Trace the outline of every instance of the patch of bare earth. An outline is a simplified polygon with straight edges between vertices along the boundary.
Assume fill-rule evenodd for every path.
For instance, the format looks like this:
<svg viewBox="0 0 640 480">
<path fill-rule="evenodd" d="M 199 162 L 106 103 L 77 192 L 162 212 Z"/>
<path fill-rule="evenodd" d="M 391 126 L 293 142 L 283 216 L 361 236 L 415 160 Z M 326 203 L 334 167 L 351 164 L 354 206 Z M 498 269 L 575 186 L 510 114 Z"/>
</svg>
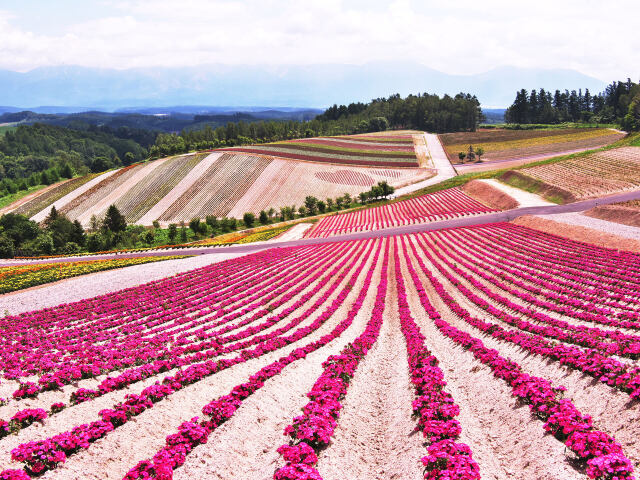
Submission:
<svg viewBox="0 0 640 480">
<path fill-rule="evenodd" d="M 360 479 L 396 479 L 421 480 L 423 467 L 420 460 L 426 453 L 421 433 L 414 431 L 416 423 L 412 418 L 412 403 L 414 396 L 408 369 L 405 342 L 400 328 L 395 281 L 391 281 L 387 292 L 383 324 L 377 341 L 362 362 L 355 374 L 343 403 L 343 409 L 331 444 L 319 457 L 318 470 L 325 480 Z M 394 277 L 392 268 L 390 278 Z"/>
<path fill-rule="evenodd" d="M 534 216 L 527 215 L 514 219 L 512 223 L 573 240 L 587 243 L 601 247 L 634 252 L 640 252 L 640 241 L 632 239 L 625 238 L 601 231 L 575 225 L 568 224 Z"/>
<path fill-rule="evenodd" d="M 505 193 L 494 186 L 478 180 L 473 180 L 460 187 L 464 192 L 473 198 L 490 207 L 500 210 L 507 210 L 519 207 L 519 205 L 517 201 Z"/>
<path fill-rule="evenodd" d="M 599 219 L 635 227 L 640 227 L 640 201 L 633 201 L 623 203 L 599 206 L 585 212 L 584 215 Z"/>
</svg>

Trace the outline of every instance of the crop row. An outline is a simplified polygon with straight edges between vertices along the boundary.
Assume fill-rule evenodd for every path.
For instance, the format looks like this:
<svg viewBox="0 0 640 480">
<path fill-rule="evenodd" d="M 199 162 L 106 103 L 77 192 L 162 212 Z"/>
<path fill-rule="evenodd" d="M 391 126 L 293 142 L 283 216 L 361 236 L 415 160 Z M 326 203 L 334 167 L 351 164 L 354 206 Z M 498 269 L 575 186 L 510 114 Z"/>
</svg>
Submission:
<svg viewBox="0 0 640 480">
<path fill-rule="evenodd" d="M 307 232 L 306 236 L 312 238 L 323 238 L 334 235 L 387 228 L 397 226 L 414 224 L 494 211 L 467 195 L 459 189 L 455 188 L 378 207 L 370 208 L 348 213 L 325 217 Z"/>
<path fill-rule="evenodd" d="M 374 155 L 370 154 L 358 155 L 351 153 L 342 153 L 333 151 L 317 152 L 309 151 L 302 149 L 293 150 L 280 147 L 270 147 L 267 145 L 258 145 L 249 147 L 235 147 L 228 151 L 239 152 L 244 152 L 250 154 L 264 155 L 296 160 L 339 164 L 369 166 L 406 167 L 417 167 L 418 165 L 414 154 L 403 154 L 400 156 L 394 156 L 383 153 Z"/>
<path fill-rule="evenodd" d="M 49 205 L 59 199 L 96 177 L 96 174 L 90 174 L 65 181 L 54 187 L 36 196 L 32 199 L 24 203 L 13 212 L 30 217 L 41 211 Z"/>
<path fill-rule="evenodd" d="M 139 257 L 124 259 L 111 259 L 87 261 L 36 264 L 11 267 L 0 267 L 0 293 L 6 293 L 68 278 L 102 271 L 164 260 L 186 258 L 182 256 L 152 256 L 150 257 Z"/>
<path fill-rule="evenodd" d="M 469 374 L 472 382 L 477 371 L 493 374 L 491 389 L 503 383 L 511 396 L 529 409 L 548 439 L 571 453 L 569 462 L 592 479 L 633 478 L 633 463 L 640 459 L 636 451 L 610 435 L 627 439 L 636 426 L 629 424 L 620 429 L 594 420 L 566 394 L 570 391 L 531 370 L 531 364 L 507 359 L 510 345 L 548 361 L 546 368 L 568 368 L 595 377 L 603 387 L 634 400 L 640 391 L 640 372 L 634 364 L 618 358 L 636 343 L 636 335 L 628 332 L 638 325 L 640 272 L 639 255 L 597 248 L 506 223 L 415 235 L 269 250 L 208 266 L 151 283 L 76 303 L 0 319 L 1 370 L 9 380 L 38 375 L 38 384 L 23 383 L 14 399 L 2 408 L 4 432 L 16 431 L 19 441 L 8 435 L 0 440 L 5 468 L 1 479 L 24 480 L 52 469 L 51 475 L 69 476 L 68 467 L 103 470 L 104 478 L 171 478 L 183 464 L 202 461 L 192 454 L 210 448 L 212 433 L 249 407 L 246 399 L 278 384 L 281 373 L 354 328 L 355 318 L 364 318 L 338 355 L 327 356 L 299 414 L 290 411 L 285 443 L 274 441 L 275 480 L 322 479 L 323 462 L 331 462 L 332 441 L 352 419 L 343 412 L 343 402 L 351 397 L 355 373 L 373 357 L 383 325 L 400 330 L 407 354 L 404 368 L 412 384 L 415 427 L 425 439 L 425 457 L 406 458 L 403 450 L 388 451 L 395 460 L 424 465 L 424 478 L 479 478 L 488 456 L 475 451 L 478 436 L 468 436 L 468 400 L 453 398 L 466 386 L 455 383 L 429 348 L 440 341 L 452 342 L 478 361 Z M 194 389 L 205 389 L 224 372 L 238 372 L 227 394 L 207 394 L 207 400 L 196 405 L 202 416 L 189 415 L 172 424 L 159 422 L 153 432 L 161 442 L 136 444 L 137 429 L 178 408 Z M 111 472 L 112 464 L 136 448 L 143 450 L 123 469 Z M 523 439 L 503 432 L 497 434 L 515 453 Z M 92 390 L 86 380 L 105 374 Z M 130 432 L 131 442 L 121 443 L 120 431 Z M 529 272 L 535 268 L 544 274 L 541 282 Z M 616 417 L 617 411 L 605 411 L 601 418 Z M 238 470 L 237 478 L 257 478 Z M 363 309 L 365 296 L 376 301 Z M 497 401 L 495 416 L 503 414 Z M 255 414 L 269 417 L 268 409 Z M 364 404 L 380 400 L 365 397 Z M 136 390 L 127 389 L 144 381 Z"/>
<path fill-rule="evenodd" d="M 150 175 L 146 176 L 131 189 L 118 199 L 115 204 L 128 221 L 133 223 L 139 220 L 149 209 L 163 198 L 207 155 L 205 154 L 194 154 L 196 155 L 180 156 L 168 159 Z"/>
<path fill-rule="evenodd" d="M 611 193 L 637 187 L 640 183 L 640 147 L 625 147 L 596 153 L 584 157 L 571 159 L 551 164 L 538 166 L 524 169 L 522 173 L 553 186 L 558 187 L 573 193 L 576 198 L 583 198 Z"/>
</svg>

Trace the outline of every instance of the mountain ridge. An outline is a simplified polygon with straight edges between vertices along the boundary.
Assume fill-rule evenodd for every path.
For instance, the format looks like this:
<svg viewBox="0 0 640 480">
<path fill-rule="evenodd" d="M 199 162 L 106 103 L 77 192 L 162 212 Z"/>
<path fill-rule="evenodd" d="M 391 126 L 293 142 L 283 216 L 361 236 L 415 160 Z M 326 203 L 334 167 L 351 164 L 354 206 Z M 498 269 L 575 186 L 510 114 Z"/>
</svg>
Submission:
<svg viewBox="0 0 640 480">
<path fill-rule="evenodd" d="M 423 92 L 454 95 L 460 92 L 475 94 L 485 108 L 502 108 L 511 104 L 517 90 L 523 88 L 568 89 L 589 88 L 594 94 L 602 91 L 606 85 L 603 81 L 569 69 L 535 69 L 506 66 L 495 68 L 481 74 L 467 75 L 447 74 L 423 65 L 406 62 L 375 62 L 359 65 L 325 64 L 276 66 L 251 66 L 209 65 L 180 68 L 100 69 L 76 66 L 40 67 L 23 73 L 0 69 L 0 105 L 8 105 L 26 109 L 34 105 L 51 105 L 63 108 L 88 105 L 92 109 L 112 111 L 123 109 L 164 107 L 168 105 L 281 105 L 300 108 L 318 108 L 355 101 L 365 101 L 398 93 L 404 95 Z"/>
</svg>

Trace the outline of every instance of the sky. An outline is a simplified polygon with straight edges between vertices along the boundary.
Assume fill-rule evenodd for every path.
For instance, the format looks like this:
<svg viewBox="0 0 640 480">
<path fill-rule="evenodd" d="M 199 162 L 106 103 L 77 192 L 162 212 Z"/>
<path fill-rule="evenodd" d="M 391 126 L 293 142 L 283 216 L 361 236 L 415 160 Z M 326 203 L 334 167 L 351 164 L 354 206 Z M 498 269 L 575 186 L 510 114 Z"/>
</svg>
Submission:
<svg viewBox="0 0 640 480">
<path fill-rule="evenodd" d="M 476 74 L 504 65 L 533 68 L 566 68 L 576 70 L 607 82 L 628 77 L 640 79 L 640 38 L 636 24 L 640 14 L 640 3 L 636 0 L 612 0 L 605 2 L 594 0 L 466 0 L 434 1 L 398 0 L 386 2 L 373 0 L 179 0 L 40 0 L 0 0 L 0 69 L 27 71 L 41 66 L 72 65 L 120 69 L 157 66 L 174 67 L 209 64 L 250 65 L 289 65 L 333 63 L 352 64 L 393 60 L 416 62 L 450 74 Z"/>
</svg>

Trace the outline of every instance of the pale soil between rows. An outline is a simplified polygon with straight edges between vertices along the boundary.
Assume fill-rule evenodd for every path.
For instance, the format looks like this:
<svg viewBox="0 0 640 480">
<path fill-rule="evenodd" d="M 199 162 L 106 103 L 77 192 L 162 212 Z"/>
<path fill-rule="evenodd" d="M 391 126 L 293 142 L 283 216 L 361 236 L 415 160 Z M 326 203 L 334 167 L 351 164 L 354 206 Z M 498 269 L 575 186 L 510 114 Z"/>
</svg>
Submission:
<svg viewBox="0 0 640 480">
<path fill-rule="evenodd" d="M 289 241 L 302 239 L 306 231 L 314 225 L 311 223 L 298 223 L 271 241 L 271 243 Z"/>
<path fill-rule="evenodd" d="M 139 219 L 137 223 L 143 225 L 150 225 L 157 219 L 186 191 L 204 174 L 222 154 L 222 152 L 214 152 L 203 159 L 164 197 Z M 166 227 L 168 222 L 161 222 L 162 226 Z"/>
<path fill-rule="evenodd" d="M 120 183 L 108 193 L 107 193 L 97 202 L 81 213 L 77 215 L 76 219 L 85 227 L 89 225 L 91 217 L 94 215 L 98 218 L 102 218 L 108 207 L 113 204 L 143 179 L 148 175 L 152 175 L 154 171 L 164 163 L 168 159 L 161 159 L 155 161 L 149 162 L 133 172 L 124 182 Z"/>
<path fill-rule="evenodd" d="M 383 479 L 419 480 L 423 478 L 421 459 L 426 453 L 421 432 L 414 432 L 417 423 L 412 417 L 412 403 L 415 397 L 408 369 L 405 341 L 400 328 L 395 278 L 391 267 L 389 273 L 391 279 L 385 301 L 384 320 L 379 337 L 358 368 L 348 390 L 332 443 L 319 457 L 318 469 L 324 480 L 343 480 L 347 471 L 349 480 L 378 478 Z"/>
<path fill-rule="evenodd" d="M 475 292 L 477 296 L 516 317 L 524 317 L 520 313 L 505 307 L 490 299 L 487 295 L 480 291 L 475 289 L 467 280 L 461 277 L 442 262 L 439 262 L 441 266 L 464 286 Z M 565 317 L 554 312 L 548 312 L 544 312 L 551 317 L 565 321 L 574 325 L 585 325 L 592 328 L 602 326 L 591 323 L 579 321 L 570 317 Z M 467 310 L 477 317 L 482 318 L 486 318 L 486 312 L 469 300 L 465 300 Z M 522 304 L 522 301 L 494 286 L 491 286 L 488 282 L 478 279 L 482 283 L 489 287 L 492 290 L 501 294 L 515 303 Z M 517 326 L 510 325 L 498 318 L 491 316 L 491 320 L 498 324 L 507 331 L 520 331 Z M 610 358 L 632 365 L 638 364 L 636 360 L 620 357 L 612 354 Z M 584 350 L 584 347 L 571 343 L 553 339 L 550 337 L 547 339 L 572 347 Z M 540 322 L 527 317 L 526 320 L 533 324 L 543 326 L 548 325 L 544 322 Z M 602 330 L 611 331 L 616 329 L 603 327 Z M 639 332 L 633 332 L 625 331 L 623 332 L 637 335 Z M 601 341 L 605 343 L 612 341 L 602 338 Z M 458 265 L 461 268 L 466 269 Z"/>
<path fill-rule="evenodd" d="M 470 445 L 473 457 L 479 465 L 483 479 L 502 480 L 511 478 L 529 480 L 585 479 L 586 475 L 576 471 L 567 460 L 564 445 L 544 432 L 543 423 L 530 415 L 528 407 L 520 407 L 511 393 L 511 388 L 503 381 L 495 378 L 489 368 L 476 360 L 474 356 L 440 333 L 424 311 L 420 303 L 412 281 L 405 267 L 403 267 L 407 281 L 408 301 L 413 315 L 427 339 L 427 345 L 439 361 L 447 382 L 447 388 L 460 408 L 459 421 L 462 427 L 461 442 Z M 408 249 L 408 257 L 416 269 L 432 304 L 438 309 L 443 319 L 460 328 L 456 319 L 439 298 Z"/>
<path fill-rule="evenodd" d="M 43 221 L 48 215 L 52 207 L 55 207 L 58 211 L 66 205 L 96 185 L 117 172 L 117 170 L 112 170 L 99 175 L 72 191 L 34 215 L 31 219 L 37 222 Z"/>
<path fill-rule="evenodd" d="M 69 395 L 78 388 L 85 388 L 94 389 L 108 376 L 116 376 L 119 372 L 113 372 L 108 375 L 102 375 L 96 378 L 80 380 L 72 385 L 67 385 L 59 391 L 44 392 L 35 399 L 26 399 L 19 401 L 12 400 L 5 406 L 0 408 L 0 418 L 9 418 L 17 411 L 24 408 L 43 408 L 47 410 L 53 402 L 63 402 L 69 405 Z M 329 288 L 332 279 L 327 279 L 322 286 L 302 307 L 282 321 L 242 340 L 247 340 L 257 335 L 264 335 L 283 326 L 318 299 Z M 143 389 L 157 381 L 161 381 L 165 376 L 174 374 L 178 369 L 169 372 L 165 372 L 130 386 L 121 393 L 138 393 Z M 96 406 L 94 414 L 101 409 L 105 408 L 113 402 L 113 397 L 117 392 L 108 393 L 109 401 L 101 400 L 107 396 L 81 405 L 92 404 Z M 306 288 L 296 297 L 288 301 L 273 311 L 271 315 L 276 315 L 295 303 L 298 297 L 304 295 L 315 287 L 311 285 Z M 11 394 L 17 387 L 17 383 L 13 381 L 9 384 L 3 384 L 3 396 L 9 399 Z M 253 315 L 254 311 L 250 311 L 233 321 L 238 322 Z M 242 329 L 261 323 L 269 317 L 264 317 L 241 328 Z M 238 355 L 241 351 L 236 351 L 217 358 L 232 358 Z M 310 316 L 296 328 L 300 328 L 312 322 L 314 317 Z M 235 334 L 235 329 L 225 333 L 222 337 Z M 24 431 L 20 434 L 29 438 L 27 433 Z M 344 272 L 347 267 L 343 267 L 339 272 Z M 37 378 L 31 378 L 30 381 L 37 381 Z M 334 293 L 331 298 L 335 297 L 338 293 Z M 58 419 L 60 414 L 54 418 Z"/>
<path fill-rule="evenodd" d="M 202 255 L 181 259 L 169 260 L 120 268 L 66 279 L 60 281 L 6 294 L 0 296 L 0 313 L 12 315 L 58 305 L 64 303 L 70 303 L 140 285 L 214 263 L 243 256 L 243 253 L 221 252 L 221 253 Z"/>
<path fill-rule="evenodd" d="M 258 212 L 272 207 L 276 209 L 285 206 L 302 205 L 306 196 L 312 195 L 323 200 L 328 197 L 333 198 L 348 193 L 353 196 L 357 196 L 361 192 L 369 190 L 370 186 L 340 184 L 318 178 L 318 174 L 334 174 L 342 171 L 346 171 L 371 177 L 373 181 L 387 180 L 390 185 L 398 186 L 421 179 L 430 174 L 426 169 L 410 168 L 394 168 L 390 167 L 378 168 L 317 162 L 311 162 L 277 158 L 267 157 L 272 159 L 270 163 L 230 210 L 227 216 L 240 218 L 246 212 Z M 400 174 L 398 178 L 385 178 L 384 171 L 390 171 Z"/>
<path fill-rule="evenodd" d="M 590 244 L 601 247 L 640 253 L 640 240 L 633 239 L 583 226 L 564 223 L 555 215 L 544 218 L 537 216 L 527 215 L 514 219 L 512 223 L 569 239 Z"/>
<path fill-rule="evenodd" d="M 375 301 L 375 290 L 380 278 L 381 261 L 379 261 L 369 291 L 361 309 L 351 326 L 339 337 L 305 358 L 290 365 L 280 374 L 266 383 L 264 387 L 247 400 L 231 419 L 213 433 L 206 444 L 198 447 L 191 453 L 184 466 L 176 471 L 173 477 L 177 480 L 195 478 L 227 479 L 238 478 L 257 480 L 270 480 L 276 468 L 284 464 L 276 449 L 289 440 L 284 434 L 285 427 L 291 423 L 294 417 L 301 414 L 301 409 L 308 401 L 306 395 L 322 372 L 322 363 L 331 355 L 338 354 L 346 344 L 351 342 L 362 333 L 369 318 Z M 372 259 L 372 254 L 346 302 L 334 315 L 337 321 L 345 318 L 361 288 Z"/>
<path fill-rule="evenodd" d="M 635 335 L 640 337 L 640 333 L 636 330 L 623 328 L 616 328 L 587 321 L 585 321 L 549 310 L 544 308 L 536 307 L 536 310 L 542 312 L 550 317 L 561 320 L 576 326 L 585 326 L 591 328 L 598 328 L 605 331 L 619 331 L 626 334 Z M 508 292 L 479 276 L 465 266 L 461 265 L 458 260 L 454 259 L 446 252 L 446 257 L 459 268 L 463 269 L 466 273 L 474 277 L 474 279 L 498 294 L 504 297 L 510 301 L 521 305 L 528 306 L 523 300 Z M 475 294 L 498 307 L 497 303 L 482 292 L 478 291 Z M 508 286 L 513 289 L 524 294 L 530 294 L 532 293 L 509 282 Z M 515 316 L 521 316 L 521 314 L 511 310 L 500 304 L 499 307 Z M 534 283 L 520 278 L 519 280 L 533 287 L 539 287 Z M 528 321 L 536 324 L 547 325 L 543 322 L 540 322 L 534 319 L 527 318 Z M 542 295 L 534 295 L 543 301 L 549 301 L 548 298 Z M 460 279 L 469 288 L 473 288 L 467 281 Z M 492 276 L 495 276 L 485 268 L 481 269 Z M 458 277 L 458 275 L 445 266 L 454 276 Z M 499 277 L 497 281 L 504 282 Z M 484 250 L 478 249 L 479 254 Z M 482 261 L 480 264 L 486 266 Z M 468 261 L 460 259 L 466 263 Z M 608 307 L 615 311 L 612 307 Z"/>
<path fill-rule="evenodd" d="M 89 449 L 80 452 L 68 459 L 64 465 L 55 470 L 48 472 L 41 478 L 48 479 L 121 479 L 127 471 L 140 461 L 152 457 L 165 443 L 165 437 L 176 432 L 181 423 L 197 416 L 202 416 L 201 410 L 208 402 L 228 393 L 235 385 L 247 381 L 250 375 L 281 357 L 287 355 L 293 350 L 318 339 L 332 330 L 340 319 L 344 318 L 359 290 L 354 287 L 345 303 L 322 327 L 301 340 L 279 350 L 237 365 L 182 389 L 91 445 Z M 66 419 L 74 425 L 89 420 L 82 416 Z M 356 286 L 360 286 L 366 272 L 365 267 Z M 318 311 L 311 315 L 314 319 L 322 312 Z M 6 454 L 0 456 L 6 462 Z M 216 444 L 210 439 L 208 445 Z M 17 464 L 7 465 L 14 468 Z M 343 286 L 348 279 L 342 282 Z M 0 443 L 3 450 L 5 446 Z"/>
<path fill-rule="evenodd" d="M 527 373 L 545 378 L 556 386 L 562 385 L 567 388 L 565 397 L 571 399 L 580 411 L 593 417 L 595 427 L 615 437 L 623 447 L 624 452 L 634 463 L 637 469 L 640 464 L 640 452 L 637 448 L 637 439 L 640 434 L 640 424 L 637 420 L 640 414 L 640 405 L 631 403 L 629 395 L 599 382 L 589 376 L 563 366 L 556 362 L 541 356 L 532 354 L 518 346 L 509 342 L 495 339 L 456 317 L 452 314 L 441 300 L 435 298 L 435 291 L 428 289 L 430 297 L 439 311 L 450 324 L 482 340 L 486 347 L 495 349 L 502 355 L 518 363 Z M 480 318 L 500 324 L 498 320 L 485 313 L 480 314 L 472 303 L 467 299 L 438 272 L 433 267 L 432 272 L 440 281 L 454 298 L 458 304 Z M 428 259 L 424 258 L 425 265 L 429 265 Z M 506 330 L 515 330 L 504 325 Z M 538 425 L 542 431 L 542 421 Z M 552 440 L 561 445 L 556 439 Z"/>
</svg>

